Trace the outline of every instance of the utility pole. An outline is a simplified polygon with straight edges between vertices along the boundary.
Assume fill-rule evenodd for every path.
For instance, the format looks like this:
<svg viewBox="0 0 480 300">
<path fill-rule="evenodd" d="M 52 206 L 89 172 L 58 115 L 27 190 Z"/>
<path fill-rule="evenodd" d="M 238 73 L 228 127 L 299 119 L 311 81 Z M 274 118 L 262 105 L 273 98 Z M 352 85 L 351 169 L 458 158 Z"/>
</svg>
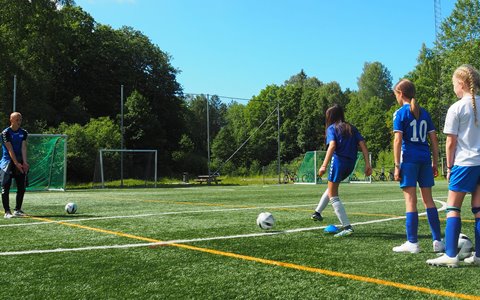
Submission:
<svg viewBox="0 0 480 300">
<path fill-rule="evenodd" d="M 13 92 L 13 107 L 12 112 L 15 112 L 16 110 L 16 97 L 17 81 L 17 75 L 14 75 L 14 79 Z"/>
</svg>

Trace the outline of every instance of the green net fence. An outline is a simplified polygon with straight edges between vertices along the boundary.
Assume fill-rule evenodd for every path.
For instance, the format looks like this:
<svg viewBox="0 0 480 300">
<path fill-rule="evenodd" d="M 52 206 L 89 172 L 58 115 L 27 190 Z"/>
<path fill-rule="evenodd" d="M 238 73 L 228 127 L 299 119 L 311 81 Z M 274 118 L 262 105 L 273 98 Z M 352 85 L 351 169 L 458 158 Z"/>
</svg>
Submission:
<svg viewBox="0 0 480 300">
<path fill-rule="evenodd" d="M 323 175 L 323 179 L 317 176 L 317 172 L 326 155 L 326 151 L 310 151 L 306 152 L 303 160 L 297 172 L 297 183 L 304 183 L 311 184 L 326 183 L 327 179 L 327 174 Z M 371 182 L 371 178 L 364 175 L 365 161 L 361 152 L 357 152 L 357 159 L 355 167 L 352 173 L 344 182 Z M 330 161 L 327 166 L 327 171 L 330 167 Z"/>
<path fill-rule="evenodd" d="M 36 190 L 65 190 L 66 186 L 66 161 L 67 139 L 67 135 L 41 134 L 29 134 L 28 139 L 28 159 L 30 166 L 30 170 L 28 176 L 28 185 L 27 190 L 31 191 Z"/>
</svg>

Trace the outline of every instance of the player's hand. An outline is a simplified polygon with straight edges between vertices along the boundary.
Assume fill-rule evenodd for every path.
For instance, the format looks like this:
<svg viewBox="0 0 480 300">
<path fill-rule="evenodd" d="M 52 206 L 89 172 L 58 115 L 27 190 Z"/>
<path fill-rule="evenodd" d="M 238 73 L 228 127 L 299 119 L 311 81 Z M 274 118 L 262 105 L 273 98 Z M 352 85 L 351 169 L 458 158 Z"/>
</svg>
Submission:
<svg viewBox="0 0 480 300">
<path fill-rule="evenodd" d="M 399 167 L 395 167 L 394 170 L 394 180 L 396 181 L 400 181 L 401 179 L 400 175 L 400 171 L 401 171 Z"/>
<path fill-rule="evenodd" d="M 372 173 L 372 168 L 369 164 L 368 166 L 365 166 L 365 174 L 366 176 L 370 176 Z"/>
<path fill-rule="evenodd" d="M 321 177 L 326 173 L 326 168 L 325 166 L 321 166 L 319 170 L 318 171 L 318 176 Z"/>
<path fill-rule="evenodd" d="M 17 163 L 16 161 L 15 166 L 23 175 L 25 173 L 23 167 L 23 165 L 18 162 Z"/>
<path fill-rule="evenodd" d="M 432 165 L 432 168 L 434 177 L 437 177 L 438 175 L 438 167 L 436 165 Z"/>
<path fill-rule="evenodd" d="M 28 173 L 30 167 L 28 163 L 24 162 L 22 166 L 24 171 L 24 173 Z"/>
<path fill-rule="evenodd" d="M 446 178 L 448 183 L 449 183 L 450 179 L 451 171 L 449 170 L 447 170 Z"/>
</svg>

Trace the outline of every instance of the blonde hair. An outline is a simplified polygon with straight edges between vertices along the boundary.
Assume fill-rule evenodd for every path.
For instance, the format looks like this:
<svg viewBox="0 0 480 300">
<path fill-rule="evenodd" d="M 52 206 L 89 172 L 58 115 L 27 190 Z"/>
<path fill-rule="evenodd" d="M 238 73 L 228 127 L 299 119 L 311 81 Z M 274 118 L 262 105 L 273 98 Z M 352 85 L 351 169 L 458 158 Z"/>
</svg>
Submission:
<svg viewBox="0 0 480 300">
<path fill-rule="evenodd" d="M 475 96 L 480 87 L 480 75 L 478 71 L 472 66 L 468 64 L 464 64 L 457 68 L 454 72 L 453 77 L 467 84 L 470 90 L 474 115 L 475 125 L 478 125 L 477 107 L 476 105 Z"/>
<path fill-rule="evenodd" d="M 406 79 L 402 79 L 394 86 L 394 90 L 398 92 L 402 92 L 402 93 L 406 98 L 410 100 L 410 110 L 413 115 L 417 120 L 420 116 L 420 108 L 415 99 L 416 90 L 414 85 L 410 80 Z"/>
</svg>

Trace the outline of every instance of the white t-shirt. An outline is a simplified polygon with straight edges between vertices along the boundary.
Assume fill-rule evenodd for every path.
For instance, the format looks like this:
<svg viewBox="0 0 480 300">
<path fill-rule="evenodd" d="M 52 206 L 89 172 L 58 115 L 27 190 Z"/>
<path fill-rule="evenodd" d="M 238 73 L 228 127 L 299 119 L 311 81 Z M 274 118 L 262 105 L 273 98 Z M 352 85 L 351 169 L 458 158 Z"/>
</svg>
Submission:
<svg viewBox="0 0 480 300">
<path fill-rule="evenodd" d="M 465 166 L 476 166 L 480 165 L 480 114 L 479 110 L 480 106 L 480 97 L 476 95 L 477 119 L 477 127 L 475 124 L 474 114 L 471 96 L 467 95 L 453 104 L 448 110 L 443 131 L 446 134 L 457 135 L 457 143 L 454 161 L 454 165 Z"/>
</svg>

